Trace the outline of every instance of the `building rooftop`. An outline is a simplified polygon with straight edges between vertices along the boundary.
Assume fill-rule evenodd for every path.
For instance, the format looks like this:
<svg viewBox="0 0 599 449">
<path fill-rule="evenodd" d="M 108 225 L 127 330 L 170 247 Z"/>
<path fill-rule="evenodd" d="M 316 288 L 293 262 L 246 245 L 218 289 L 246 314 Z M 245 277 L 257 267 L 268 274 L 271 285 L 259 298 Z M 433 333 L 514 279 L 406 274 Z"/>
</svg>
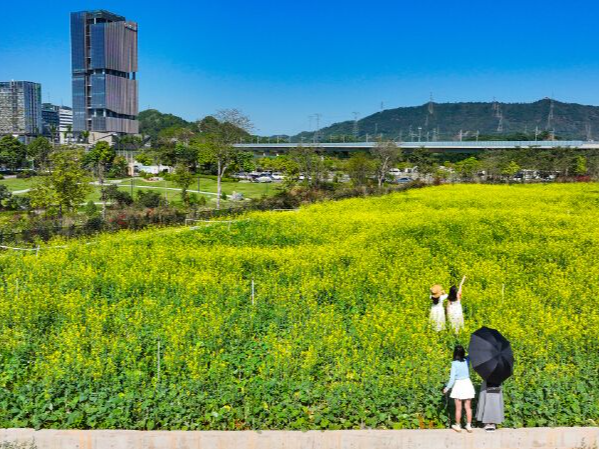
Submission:
<svg viewBox="0 0 599 449">
<path fill-rule="evenodd" d="M 72 13 L 74 14 L 79 14 L 84 13 L 94 18 L 100 18 L 115 22 L 126 21 L 126 17 L 111 12 L 106 10 L 92 10 L 90 11 L 82 11 Z"/>
</svg>

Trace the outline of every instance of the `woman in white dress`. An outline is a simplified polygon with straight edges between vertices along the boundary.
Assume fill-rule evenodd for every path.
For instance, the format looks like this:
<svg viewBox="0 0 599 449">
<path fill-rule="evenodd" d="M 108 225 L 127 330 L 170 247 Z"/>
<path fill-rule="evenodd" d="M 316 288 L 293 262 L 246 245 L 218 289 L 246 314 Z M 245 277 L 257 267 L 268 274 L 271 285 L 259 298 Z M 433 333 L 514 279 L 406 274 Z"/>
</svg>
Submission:
<svg viewBox="0 0 599 449">
<path fill-rule="evenodd" d="M 430 312 L 430 321 L 435 331 L 440 332 L 445 328 L 446 322 L 446 316 L 445 312 L 444 303 L 447 297 L 441 285 L 433 285 L 430 289 L 430 298 L 432 302 Z"/>
<path fill-rule="evenodd" d="M 452 286 L 448 295 L 447 296 L 447 318 L 448 318 L 450 327 L 457 333 L 464 327 L 464 323 L 463 310 L 461 301 L 462 291 L 462 287 L 465 280 L 465 276 L 461 282 L 459 288 Z"/>
</svg>

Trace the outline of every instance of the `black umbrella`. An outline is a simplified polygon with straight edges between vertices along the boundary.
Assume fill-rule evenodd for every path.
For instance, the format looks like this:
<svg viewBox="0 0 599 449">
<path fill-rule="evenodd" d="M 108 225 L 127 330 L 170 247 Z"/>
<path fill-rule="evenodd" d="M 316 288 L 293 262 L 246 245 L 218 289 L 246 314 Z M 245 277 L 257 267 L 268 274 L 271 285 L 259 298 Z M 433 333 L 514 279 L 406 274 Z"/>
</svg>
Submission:
<svg viewBox="0 0 599 449">
<path fill-rule="evenodd" d="M 489 383 L 499 385 L 513 374 L 514 358 L 510 343 L 507 339 L 500 334 L 497 330 L 485 327 L 482 327 L 471 335 L 469 350 L 469 356 L 473 369 L 485 380 Z"/>
</svg>

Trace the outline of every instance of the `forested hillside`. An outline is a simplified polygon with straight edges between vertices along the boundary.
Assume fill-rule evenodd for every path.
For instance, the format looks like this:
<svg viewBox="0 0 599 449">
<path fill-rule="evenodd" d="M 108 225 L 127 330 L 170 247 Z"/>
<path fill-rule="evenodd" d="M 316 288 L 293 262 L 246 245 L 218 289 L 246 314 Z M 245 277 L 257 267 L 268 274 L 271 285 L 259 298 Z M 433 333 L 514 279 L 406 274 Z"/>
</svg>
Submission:
<svg viewBox="0 0 599 449">
<path fill-rule="evenodd" d="M 572 139 L 591 140 L 599 135 L 599 107 L 543 99 L 533 103 L 466 102 L 462 103 L 430 103 L 419 106 L 398 108 L 381 111 L 359 120 L 356 127 L 354 122 L 350 120 L 334 124 L 319 131 L 320 140 L 334 139 L 343 136 L 361 138 L 379 136 L 407 141 L 412 140 L 453 140 L 459 138 L 461 132 L 462 139 L 475 139 L 477 135 L 488 139 L 507 138 L 511 140 L 534 139 L 536 134 L 539 139 L 548 138 L 553 134 L 560 139 Z M 294 141 L 314 139 L 314 132 L 305 132 L 295 136 Z"/>
</svg>

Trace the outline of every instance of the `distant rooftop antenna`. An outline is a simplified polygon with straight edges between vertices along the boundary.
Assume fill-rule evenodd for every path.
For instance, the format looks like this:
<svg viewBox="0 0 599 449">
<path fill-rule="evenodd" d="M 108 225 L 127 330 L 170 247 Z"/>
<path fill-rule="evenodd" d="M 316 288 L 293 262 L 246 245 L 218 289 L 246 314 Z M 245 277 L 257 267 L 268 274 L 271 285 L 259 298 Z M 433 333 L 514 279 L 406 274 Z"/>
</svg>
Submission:
<svg viewBox="0 0 599 449">
<path fill-rule="evenodd" d="M 353 112 L 354 119 L 353 124 L 353 128 L 352 132 L 355 138 L 356 137 L 357 137 L 359 133 L 358 121 L 359 113 L 360 112 Z"/>
</svg>

